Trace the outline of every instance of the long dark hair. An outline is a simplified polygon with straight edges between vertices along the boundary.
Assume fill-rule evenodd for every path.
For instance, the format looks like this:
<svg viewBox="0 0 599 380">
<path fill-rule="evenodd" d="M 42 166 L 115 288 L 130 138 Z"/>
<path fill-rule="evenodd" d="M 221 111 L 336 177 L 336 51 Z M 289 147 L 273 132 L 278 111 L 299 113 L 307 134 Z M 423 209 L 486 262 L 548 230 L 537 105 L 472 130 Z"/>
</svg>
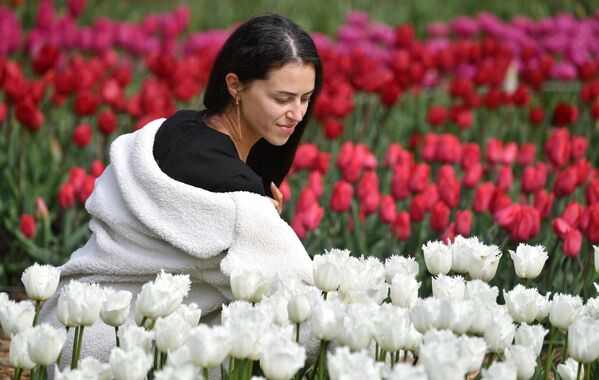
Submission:
<svg viewBox="0 0 599 380">
<path fill-rule="evenodd" d="M 313 109 L 315 100 L 322 86 L 322 64 L 315 45 L 309 34 L 289 18 L 274 13 L 254 17 L 239 26 L 228 38 L 218 54 L 214 63 L 204 95 L 204 103 L 207 115 L 214 115 L 223 113 L 233 100 L 227 88 L 225 77 L 227 73 L 235 73 L 242 84 L 246 85 L 254 80 L 266 78 L 270 70 L 278 68 L 290 62 L 313 65 L 315 70 L 315 89 L 311 96 L 306 114 L 286 143 L 281 146 L 274 146 L 262 138 L 252 147 L 246 162 L 263 180 L 266 193 L 270 195 L 270 181 L 279 186 L 289 171 L 297 148 Z"/>
</svg>

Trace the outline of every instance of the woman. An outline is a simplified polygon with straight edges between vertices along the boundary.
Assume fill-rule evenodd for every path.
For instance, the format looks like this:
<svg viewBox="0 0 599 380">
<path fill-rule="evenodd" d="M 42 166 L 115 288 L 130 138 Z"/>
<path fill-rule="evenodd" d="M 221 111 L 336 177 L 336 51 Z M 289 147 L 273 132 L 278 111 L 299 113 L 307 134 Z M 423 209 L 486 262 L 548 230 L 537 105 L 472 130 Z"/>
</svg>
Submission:
<svg viewBox="0 0 599 380">
<path fill-rule="evenodd" d="M 92 217 L 89 225 L 93 235 L 61 268 L 61 287 L 73 279 L 138 293 L 143 283 L 153 280 L 162 268 L 168 273 L 189 273 L 193 286 L 185 303 L 195 302 L 202 310 L 202 322 L 218 323 L 222 304 L 233 300 L 228 277 L 235 270 L 253 270 L 298 277 L 308 284 L 312 282 L 311 261 L 302 244 L 287 223 L 281 219 L 282 197 L 277 187 L 288 172 L 322 82 L 321 64 L 314 44 L 309 35 L 289 19 L 274 14 L 251 18 L 231 34 L 216 59 L 204 97 L 205 111 L 180 111 L 168 119 L 154 120 L 136 132 L 120 136 L 111 146 L 111 163 L 96 183 L 94 191 L 85 205 Z M 114 343 L 114 330 L 100 321 L 85 330 L 81 356 L 95 356 L 105 362 Z M 44 306 L 45 320 L 55 321 L 57 299 L 60 292 Z M 70 362 L 72 332 L 64 349 L 63 365 Z"/>
</svg>

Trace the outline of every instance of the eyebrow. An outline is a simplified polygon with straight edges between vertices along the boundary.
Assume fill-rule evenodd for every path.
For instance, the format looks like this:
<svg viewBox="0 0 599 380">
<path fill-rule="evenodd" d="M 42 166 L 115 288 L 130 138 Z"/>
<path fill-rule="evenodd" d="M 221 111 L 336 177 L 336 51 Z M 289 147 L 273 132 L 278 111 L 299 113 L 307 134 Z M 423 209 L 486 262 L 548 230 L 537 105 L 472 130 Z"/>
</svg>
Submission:
<svg viewBox="0 0 599 380">
<path fill-rule="evenodd" d="M 277 93 L 291 96 L 295 96 L 299 95 L 293 92 L 292 92 L 281 90 L 282 91 L 277 91 Z M 314 89 L 302 95 L 303 96 L 312 94 L 314 91 Z"/>
</svg>

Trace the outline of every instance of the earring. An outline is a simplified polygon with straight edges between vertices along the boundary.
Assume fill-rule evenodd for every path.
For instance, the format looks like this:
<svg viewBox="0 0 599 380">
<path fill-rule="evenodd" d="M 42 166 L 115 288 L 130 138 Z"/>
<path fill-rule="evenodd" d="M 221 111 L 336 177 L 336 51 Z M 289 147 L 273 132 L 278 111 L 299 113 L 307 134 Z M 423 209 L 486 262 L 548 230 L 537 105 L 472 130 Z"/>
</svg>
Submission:
<svg viewBox="0 0 599 380">
<path fill-rule="evenodd" d="M 235 100 L 237 116 L 237 133 L 239 137 L 240 139 L 241 137 L 241 132 L 240 113 L 240 109 L 239 100 L 237 97 Z"/>
</svg>

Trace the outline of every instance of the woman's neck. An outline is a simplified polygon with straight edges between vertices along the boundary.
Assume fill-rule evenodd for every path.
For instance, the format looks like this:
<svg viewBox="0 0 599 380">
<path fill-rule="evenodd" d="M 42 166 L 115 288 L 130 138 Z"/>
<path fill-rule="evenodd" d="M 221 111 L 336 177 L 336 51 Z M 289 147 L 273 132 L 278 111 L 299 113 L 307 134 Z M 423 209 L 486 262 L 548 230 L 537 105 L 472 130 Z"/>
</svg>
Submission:
<svg viewBox="0 0 599 380">
<path fill-rule="evenodd" d="M 260 136 L 256 136 L 249 128 L 244 127 L 243 123 L 238 126 L 237 118 L 234 110 L 229 109 L 224 112 L 224 113 L 210 117 L 206 120 L 206 124 L 210 127 L 229 136 L 234 144 L 240 159 L 245 163 L 253 145 L 260 139 Z"/>
</svg>

